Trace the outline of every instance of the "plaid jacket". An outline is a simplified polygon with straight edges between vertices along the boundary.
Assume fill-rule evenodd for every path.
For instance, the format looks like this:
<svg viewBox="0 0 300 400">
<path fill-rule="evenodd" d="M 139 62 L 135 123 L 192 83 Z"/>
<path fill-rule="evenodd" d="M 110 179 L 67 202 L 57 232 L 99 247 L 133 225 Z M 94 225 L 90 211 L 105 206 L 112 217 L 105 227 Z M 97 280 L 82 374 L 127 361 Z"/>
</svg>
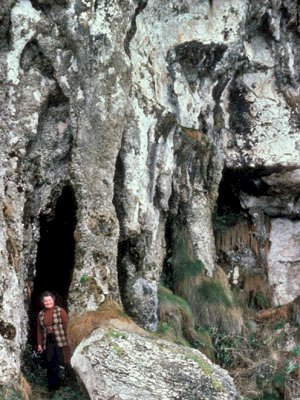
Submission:
<svg viewBox="0 0 300 400">
<path fill-rule="evenodd" d="M 62 322 L 60 310 L 61 310 L 59 306 L 55 306 L 53 313 L 53 329 L 56 341 L 58 347 L 64 347 L 68 345 L 67 339 Z M 44 323 L 44 310 L 41 310 L 39 314 L 39 318 L 43 331 L 43 346 L 45 349 L 46 345 L 46 340 L 47 334 L 46 329 Z"/>
</svg>

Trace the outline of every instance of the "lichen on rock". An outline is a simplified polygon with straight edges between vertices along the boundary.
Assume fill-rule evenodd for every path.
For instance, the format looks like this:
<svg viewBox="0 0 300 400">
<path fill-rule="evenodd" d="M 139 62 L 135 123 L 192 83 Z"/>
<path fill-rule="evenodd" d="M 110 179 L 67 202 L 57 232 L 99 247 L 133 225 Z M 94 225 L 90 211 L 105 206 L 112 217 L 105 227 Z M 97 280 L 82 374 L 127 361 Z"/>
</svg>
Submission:
<svg viewBox="0 0 300 400">
<path fill-rule="evenodd" d="M 87 339 L 78 346 L 72 359 L 72 364 L 80 378 L 84 382 L 91 398 L 99 398 L 108 399 L 113 396 L 119 399 L 137 399 L 143 397 L 150 399 L 175 399 L 179 397 L 183 399 L 237 399 L 238 395 L 229 376 L 223 371 L 214 365 L 203 355 L 198 351 L 173 344 L 163 340 L 117 330 L 112 331 L 99 328 Z"/>
</svg>

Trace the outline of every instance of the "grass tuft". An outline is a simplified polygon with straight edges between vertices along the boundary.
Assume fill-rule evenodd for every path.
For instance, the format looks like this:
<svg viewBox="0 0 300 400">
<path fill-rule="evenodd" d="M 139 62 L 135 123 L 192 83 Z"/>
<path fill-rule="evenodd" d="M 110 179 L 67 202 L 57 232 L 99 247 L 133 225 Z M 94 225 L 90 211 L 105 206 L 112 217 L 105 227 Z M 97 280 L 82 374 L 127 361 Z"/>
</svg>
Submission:
<svg viewBox="0 0 300 400">
<path fill-rule="evenodd" d="M 188 303 L 182 298 L 172 293 L 172 291 L 162 286 L 160 286 L 158 290 L 159 308 L 159 324 L 158 333 L 162 335 L 167 339 L 175 343 L 196 348 L 203 352 L 208 357 L 213 360 L 213 351 L 210 336 L 205 332 L 196 332 L 194 325 L 194 318 L 192 309 Z"/>
<path fill-rule="evenodd" d="M 98 310 L 85 312 L 86 313 L 73 316 L 70 320 L 68 331 L 68 335 L 70 346 L 74 350 L 81 341 L 92 333 L 96 329 L 102 326 L 103 327 L 115 329 L 126 330 L 133 332 L 146 334 L 144 330 L 136 325 L 124 312 L 122 306 L 118 303 L 114 301 L 108 300 L 100 306 Z"/>
<path fill-rule="evenodd" d="M 206 280 L 202 282 L 202 283 L 198 288 L 198 295 L 199 301 L 204 302 L 210 304 L 220 305 L 224 305 L 226 307 L 232 307 L 232 302 L 227 295 L 225 291 L 223 286 L 218 282 L 213 280 Z"/>
<path fill-rule="evenodd" d="M 185 299 L 190 305 L 193 311 L 195 318 L 195 323 L 197 327 L 212 326 L 219 328 L 230 333 L 240 333 L 243 326 L 242 312 L 238 304 L 234 301 L 234 297 L 230 289 L 227 276 L 221 268 L 216 268 L 214 274 L 211 278 L 201 274 L 195 278 L 191 278 L 187 280 L 178 283 L 176 293 Z"/>
<path fill-rule="evenodd" d="M 159 286 L 158 291 L 158 299 L 160 303 L 167 301 L 177 305 L 179 307 L 192 317 L 193 313 L 190 304 L 181 297 L 176 295 L 169 289 L 163 286 Z"/>
<path fill-rule="evenodd" d="M 191 277 L 195 277 L 203 272 L 204 266 L 203 262 L 199 259 L 196 259 L 194 255 L 192 242 L 184 228 L 179 229 L 178 227 L 174 238 L 173 251 L 172 263 L 173 271 L 173 278 L 175 283 L 186 279 Z"/>
</svg>

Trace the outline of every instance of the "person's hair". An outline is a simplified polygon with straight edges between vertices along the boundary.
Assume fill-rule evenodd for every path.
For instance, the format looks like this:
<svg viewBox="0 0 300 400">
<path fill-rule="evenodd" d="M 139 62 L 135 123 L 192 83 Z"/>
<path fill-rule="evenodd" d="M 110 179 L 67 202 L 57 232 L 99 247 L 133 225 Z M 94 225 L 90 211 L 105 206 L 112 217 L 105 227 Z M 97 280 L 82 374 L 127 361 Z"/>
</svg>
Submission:
<svg viewBox="0 0 300 400">
<path fill-rule="evenodd" d="M 48 291 L 43 292 L 40 296 L 40 300 L 42 304 L 43 303 L 43 299 L 46 297 L 51 297 L 55 302 L 55 296 L 52 292 Z"/>
</svg>

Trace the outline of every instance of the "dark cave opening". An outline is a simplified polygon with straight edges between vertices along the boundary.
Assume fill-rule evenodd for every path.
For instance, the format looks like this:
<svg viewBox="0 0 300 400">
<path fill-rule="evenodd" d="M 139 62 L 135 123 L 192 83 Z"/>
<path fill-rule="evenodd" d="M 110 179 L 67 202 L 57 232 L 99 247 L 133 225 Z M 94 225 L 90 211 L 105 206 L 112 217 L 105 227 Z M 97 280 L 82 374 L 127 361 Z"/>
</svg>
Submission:
<svg viewBox="0 0 300 400">
<path fill-rule="evenodd" d="M 122 304 L 126 309 L 126 283 L 128 278 L 126 270 L 123 265 L 123 259 L 128 249 L 128 240 L 125 240 L 124 230 L 123 226 L 123 222 L 125 215 L 123 200 L 124 183 L 125 177 L 124 167 L 121 154 L 121 151 L 120 151 L 116 160 L 115 168 L 114 185 L 114 193 L 113 202 L 116 212 L 120 227 L 120 235 L 118 245 L 117 265 L 118 277 L 118 282 Z"/>
<path fill-rule="evenodd" d="M 244 210 L 242 208 L 240 201 L 240 194 L 243 192 L 258 197 L 263 195 L 268 191 L 269 187 L 261 178 L 269 175 L 275 172 L 280 172 L 280 168 L 271 168 L 261 167 L 259 168 L 250 168 L 232 169 L 226 168 L 224 169 L 222 179 L 219 186 L 219 193 L 216 206 L 214 212 L 213 223 L 216 232 L 220 227 L 219 225 L 226 225 L 228 228 L 236 224 L 240 218 L 250 219 L 250 215 Z"/>
<path fill-rule="evenodd" d="M 75 252 L 75 247 L 74 232 L 76 225 L 76 213 L 77 209 L 74 192 L 72 186 L 65 186 L 57 200 L 55 205 L 51 211 L 40 215 L 39 219 L 40 225 L 40 239 L 38 246 L 35 270 L 36 272 L 33 284 L 33 291 L 31 301 L 30 317 L 34 319 L 32 324 L 32 330 L 34 327 L 37 313 L 41 309 L 40 298 L 40 294 L 44 291 L 50 291 L 54 293 L 56 297 L 56 304 L 68 309 L 67 299 L 74 268 Z"/>
<path fill-rule="evenodd" d="M 120 293 L 122 303 L 125 309 L 126 307 L 126 283 L 128 278 L 128 274 L 127 274 L 125 269 L 123 266 L 123 257 L 125 256 L 127 249 L 127 241 L 119 241 L 118 246 L 117 266 L 118 274 L 118 282 Z"/>
<path fill-rule="evenodd" d="M 269 247 L 268 231 L 270 223 L 267 216 L 261 213 L 256 219 L 250 209 L 242 208 L 243 193 L 254 197 L 267 196 L 271 187 L 264 181 L 263 177 L 282 171 L 280 167 L 260 167 L 258 168 L 224 169 L 222 179 L 219 186 L 219 193 L 216 206 L 213 215 L 213 224 L 217 257 L 218 263 L 227 274 L 232 287 L 242 303 L 251 309 L 260 310 L 269 302 L 269 291 L 267 285 L 266 271 L 267 265 L 266 255 Z M 233 274 L 236 267 L 239 272 L 238 280 L 234 280 Z"/>
<path fill-rule="evenodd" d="M 173 229 L 173 224 L 174 216 L 168 215 L 166 222 L 165 229 L 166 254 L 163 265 L 161 276 L 161 281 L 163 285 L 164 286 L 173 291 L 174 291 L 174 278 L 172 264 L 173 243 L 172 239 Z"/>
<path fill-rule="evenodd" d="M 216 212 L 219 215 L 224 215 L 227 211 L 231 210 L 232 213 L 239 213 L 241 208 L 240 203 L 239 196 L 239 192 L 241 189 L 242 184 L 243 174 L 239 174 L 234 171 L 228 169 L 224 169 L 222 179 L 219 186 L 219 192 L 217 201 Z"/>
<path fill-rule="evenodd" d="M 228 253 L 239 251 L 241 244 L 247 247 L 251 239 L 250 234 L 252 223 L 252 217 L 247 210 L 242 208 L 240 196 L 242 192 L 258 196 L 263 193 L 266 188 L 264 183 L 260 178 L 267 172 L 251 169 L 234 169 L 224 168 L 222 178 L 219 187 L 218 199 L 212 217 L 212 221 L 214 233 L 217 259 L 222 267 L 228 274 L 232 267 L 230 259 L 228 259 Z"/>
</svg>

